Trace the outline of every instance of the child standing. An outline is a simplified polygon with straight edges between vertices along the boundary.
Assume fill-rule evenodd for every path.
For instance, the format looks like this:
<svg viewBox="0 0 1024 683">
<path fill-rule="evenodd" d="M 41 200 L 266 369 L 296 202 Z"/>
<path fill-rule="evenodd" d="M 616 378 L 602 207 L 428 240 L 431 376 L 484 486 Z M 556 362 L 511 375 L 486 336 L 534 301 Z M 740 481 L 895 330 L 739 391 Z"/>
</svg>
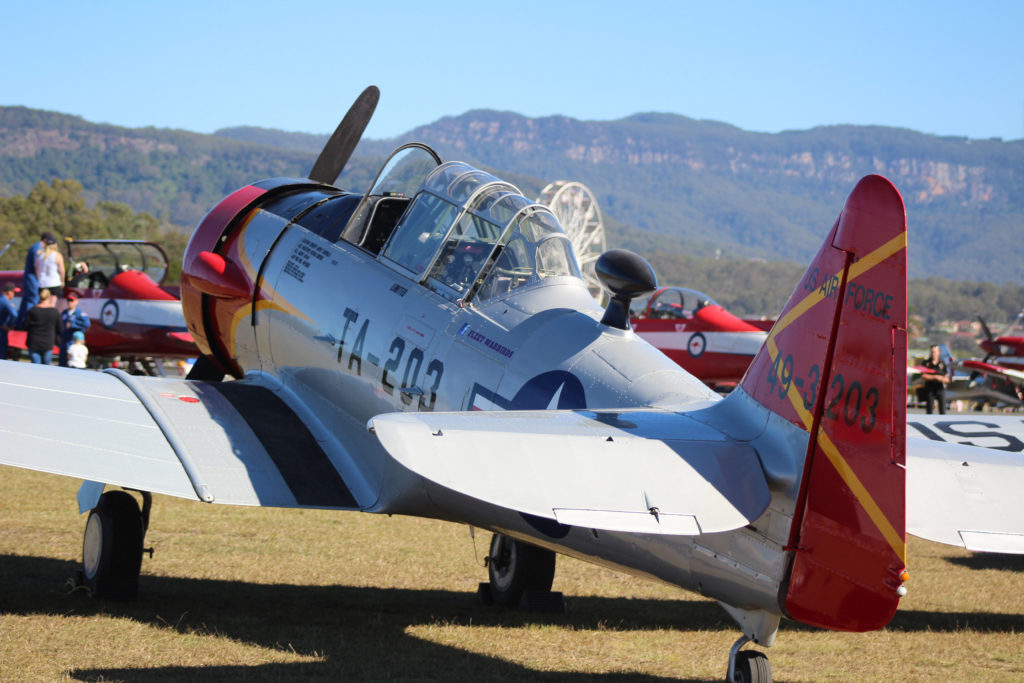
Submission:
<svg viewBox="0 0 1024 683">
<path fill-rule="evenodd" d="M 85 343 L 85 337 L 83 332 L 79 331 L 75 331 L 72 336 L 72 341 L 67 350 L 68 363 L 68 367 L 86 369 L 86 362 L 88 355 L 88 349 Z"/>
</svg>

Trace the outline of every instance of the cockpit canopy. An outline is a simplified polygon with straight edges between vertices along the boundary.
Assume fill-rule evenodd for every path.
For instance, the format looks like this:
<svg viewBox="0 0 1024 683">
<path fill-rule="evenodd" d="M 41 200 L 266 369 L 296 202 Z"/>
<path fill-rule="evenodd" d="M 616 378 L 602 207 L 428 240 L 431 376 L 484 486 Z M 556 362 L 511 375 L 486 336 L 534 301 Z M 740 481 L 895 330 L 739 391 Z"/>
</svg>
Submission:
<svg viewBox="0 0 1024 683">
<path fill-rule="evenodd" d="M 718 302 L 702 292 L 691 289 L 679 287 L 664 287 L 654 292 L 650 297 L 636 299 L 631 303 L 630 314 L 631 318 L 648 319 L 690 319 L 696 311 L 706 306 L 719 306 Z"/>
<path fill-rule="evenodd" d="M 519 288 L 557 277 L 581 278 L 580 272 L 568 238 L 550 210 L 525 198 L 515 186 L 462 162 L 452 161 L 437 166 L 425 180 L 381 251 L 383 259 L 447 298 L 464 302 L 472 298 L 479 302 L 503 296 Z"/>
<path fill-rule="evenodd" d="M 66 246 L 68 253 L 67 280 L 71 286 L 86 288 L 105 288 L 118 273 L 130 270 L 143 272 L 157 284 L 162 284 L 167 277 L 168 269 L 168 259 L 165 250 L 155 243 L 139 240 L 113 239 L 88 239 L 84 240 L 67 240 Z"/>
<path fill-rule="evenodd" d="M 490 301 L 529 286 L 559 278 L 583 282 L 570 241 L 551 210 L 525 198 L 515 186 L 462 162 L 442 162 L 435 152 L 422 143 L 408 143 L 394 151 L 374 179 L 366 193 L 358 195 L 323 186 L 287 194 L 263 207 L 331 241 L 344 240 L 379 258 L 385 264 L 452 301 L 461 303 Z"/>
</svg>

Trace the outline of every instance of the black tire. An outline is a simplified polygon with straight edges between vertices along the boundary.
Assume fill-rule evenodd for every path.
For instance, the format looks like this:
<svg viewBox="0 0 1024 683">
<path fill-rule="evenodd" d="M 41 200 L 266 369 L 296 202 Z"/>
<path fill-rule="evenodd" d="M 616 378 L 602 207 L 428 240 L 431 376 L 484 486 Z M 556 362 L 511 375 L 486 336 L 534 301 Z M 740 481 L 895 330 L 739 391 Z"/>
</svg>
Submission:
<svg viewBox="0 0 1024 683">
<path fill-rule="evenodd" d="M 492 538 L 488 563 L 488 568 L 492 601 L 497 605 L 518 607 L 524 591 L 550 591 L 553 581 L 555 569 L 555 552 L 542 548 L 495 533 Z"/>
<path fill-rule="evenodd" d="M 144 532 L 143 518 L 135 498 L 125 491 L 109 491 L 102 495 L 97 505 L 89 514 L 83 540 L 83 582 L 91 591 L 94 597 L 127 600 L 137 598 L 139 574 L 141 567 Z"/>
<path fill-rule="evenodd" d="M 772 678 L 770 664 L 768 658 L 763 652 L 751 650 L 737 652 L 734 674 L 734 683 L 770 683 Z"/>
</svg>

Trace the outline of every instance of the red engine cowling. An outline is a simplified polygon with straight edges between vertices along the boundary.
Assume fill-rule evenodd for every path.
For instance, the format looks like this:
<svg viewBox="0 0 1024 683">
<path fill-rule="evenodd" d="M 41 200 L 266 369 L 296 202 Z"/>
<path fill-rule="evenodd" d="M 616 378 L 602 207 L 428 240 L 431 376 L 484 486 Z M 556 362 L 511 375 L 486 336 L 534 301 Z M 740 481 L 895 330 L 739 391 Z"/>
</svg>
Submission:
<svg viewBox="0 0 1024 683">
<path fill-rule="evenodd" d="M 359 196 L 345 193 L 333 187 L 303 179 L 275 178 L 246 186 L 229 195 L 206 215 L 194 232 L 186 249 L 182 267 L 181 300 L 187 326 L 200 351 L 222 371 L 240 378 L 244 372 L 236 357 L 235 334 L 245 308 L 253 306 L 261 296 L 262 268 L 278 237 L 296 221 L 327 239 L 335 240 L 358 202 Z"/>
<path fill-rule="evenodd" d="M 187 326 L 201 353 L 211 358 L 225 371 L 239 376 L 241 372 L 228 350 L 217 338 L 211 324 L 210 298 L 224 300 L 237 306 L 252 300 L 253 282 L 247 282 L 243 272 L 225 259 L 224 254 L 230 253 L 229 242 L 235 242 L 231 238 L 244 224 L 245 217 L 253 211 L 267 190 L 256 185 L 249 185 L 238 190 L 223 200 L 205 216 L 192 235 L 183 258 L 181 285 L 181 302 Z"/>
</svg>

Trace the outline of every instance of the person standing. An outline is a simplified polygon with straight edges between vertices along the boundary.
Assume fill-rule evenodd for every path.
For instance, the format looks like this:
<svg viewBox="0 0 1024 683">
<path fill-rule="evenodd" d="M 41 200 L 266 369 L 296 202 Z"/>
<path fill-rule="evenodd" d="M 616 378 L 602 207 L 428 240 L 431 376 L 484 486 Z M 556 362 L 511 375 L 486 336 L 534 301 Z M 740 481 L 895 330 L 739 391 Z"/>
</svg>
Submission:
<svg viewBox="0 0 1024 683">
<path fill-rule="evenodd" d="M 66 275 L 64 259 L 55 242 L 47 242 L 36 258 L 36 270 L 39 289 L 48 288 L 55 300 L 59 300 L 62 293 Z"/>
<path fill-rule="evenodd" d="M 9 330 L 14 328 L 17 317 L 17 313 L 11 302 L 15 294 L 16 286 L 9 282 L 4 284 L 0 298 L 0 360 L 7 360 L 9 357 L 8 334 Z"/>
<path fill-rule="evenodd" d="M 55 306 L 56 298 L 52 296 L 47 288 L 41 288 L 39 292 L 39 303 L 27 312 L 25 317 L 26 343 L 30 358 L 33 363 L 49 365 L 52 361 L 52 350 L 61 334 L 61 320 L 60 315 Z"/>
<path fill-rule="evenodd" d="M 87 315 L 77 308 L 79 298 L 75 292 L 70 291 L 64 296 L 67 306 L 61 314 L 61 320 L 62 328 L 59 349 L 59 366 L 68 367 L 68 349 L 72 342 L 76 332 L 82 333 L 84 340 L 84 332 L 90 326 L 91 322 Z"/>
<path fill-rule="evenodd" d="M 31 245 L 26 255 L 22 283 L 22 299 L 17 314 L 16 327 L 21 328 L 24 324 L 26 313 L 39 302 L 39 288 L 37 276 L 36 261 L 37 256 L 48 243 L 56 244 L 56 239 L 52 233 L 47 231 L 42 233 L 39 241 Z"/>
<path fill-rule="evenodd" d="M 80 331 L 73 332 L 72 340 L 66 351 L 68 367 L 75 368 L 85 369 L 88 356 L 88 349 L 85 344 L 85 340 L 84 333 Z"/>
<path fill-rule="evenodd" d="M 950 381 L 948 366 L 941 357 L 941 351 L 939 345 L 932 345 L 929 350 L 929 358 L 921 365 L 932 372 L 923 374 L 924 385 L 921 391 L 921 397 L 926 403 L 926 414 L 933 414 L 933 401 L 937 402 L 939 414 L 945 414 L 946 410 L 945 401 L 945 387 Z"/>
</svg>

